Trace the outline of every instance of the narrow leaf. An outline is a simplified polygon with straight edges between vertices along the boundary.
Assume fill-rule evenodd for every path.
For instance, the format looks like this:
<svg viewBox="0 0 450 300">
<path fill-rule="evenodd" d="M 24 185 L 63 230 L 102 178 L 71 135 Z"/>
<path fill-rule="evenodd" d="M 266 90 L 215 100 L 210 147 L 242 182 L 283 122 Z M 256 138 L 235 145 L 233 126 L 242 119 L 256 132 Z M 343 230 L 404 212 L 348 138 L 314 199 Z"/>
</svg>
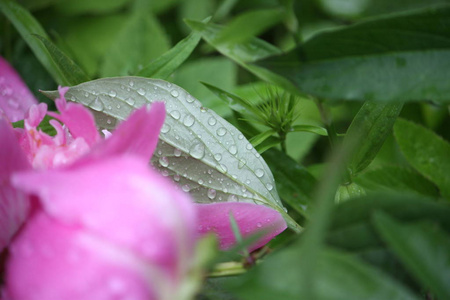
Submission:
<svg viewBox="0 0 450 300">
<path fill-rule="evenodd" d="M 355 117 L 350 126 L 344 139 L 344 143 L 348 142 L 351 139 L 357 138 L 359 141 L 357 148 L 349 164 L 349 167 L 353 175 L 354 175 L 364 170 L 373 160 L 382 146 L 385 140 L 391 133 L 392 127 L 402 108 L 403 104 L 399 103 L 386 104 L 371 102 L 365 102 Z"/>
<path fill-rule="evenodd" d="M 394 133 L 401 150 L 410 164 L 422 174 L 436 184 L 440 189 L 443 196 L 450 200 L 450 143 L 444 140 L 431 131 L 421 126 L 405 120 L 399 119 L 394 127 Z"/>
<path fill-rule="evenodd" d="M 199 33 L 193 32 L 187 37 L 180 41 L 172 48 L 159 57 L 155 59 L 151 62 L 145 67 L 136 74 L 138 76 L 153 78 L 166 79 L 187 59 L 198 44 L 201 37 Z"/>
<path fill-rule="evenodd" d="M 0 9 L 13 25 L 31 49 L 41 63 L 51 75 L 56 82 L 61 85 L 67 85 L 69 84 L 58 68 L 55 64 L 51 55 L 43 43 L 35 38 L 32 34 L 36 34 L 45 38 L 49 39 L 45 31 L 36 19 L 26 10 L 15 1 L 9 0 L 0 0 Z"/>
<path fill-rule="evenodd" d="M 273 129 L 269 129 L 269 130 L 263 132 L 251 138 L 250 141 L 254 147 L 258 146 L 259 145 L 270 137 L 274 134 L 276 133 Z"/>
<path fill-rule="evenodd" d="M 66 95 L 67 99 L 84 104 L 92 109 L 95 113 L 97 123 L 100 128 L 113 129 L 118 120 L 124 120 L 134 109 L 155 101 L 162 101 L 166 102 L 167 117 L 160 135 L 160 141 L 152 159 L 152 164 L 165 176 L 170 176 L 185 191 L 189 193 L 196 202 L 203 203 L 234 201 L 262 204 L 274 208 L 282 214 L 292 228 L 298 229 L 296 224 L 285 212 L 278 197 L 271 171 L 260 155 L 239 131 L 225 120 L 212 111 L 206 108 L 197 100 L 180 87 L 165 81 L 136 77 L 120 77 L 95 80 L 70 88 Z M 51 98 L 57 98 L 57 92 L 43 92 Z"/>
<path fill-rule="evenodd" d="M 42 42 L 50 54 L 55 65 L 59 70 L 59 71 L 69 85 L 75 85 L 84 82 L 89 81 L 89 79 L 85 72 L 70 58 L 58 48 L 58 47 L 45 37 L 37 35 L 33 35 Z"/>
<path fill-rule="evenodd" d="M 311 125 L 293 125 L 291 129 L 292 132 L 308 132 L 317 134 L 323 136 L 328 136 L 328 133 L 326 129 L 325 128 Z"/>
<path fill-rule="evenodd" d="M 405 101 L 429 99 L 442 102 L 449 102 L 450 87 L 446 80 L 450 75 L 450 6 L 444 5 L 420 10 L 382 16 L 339 29 L 318 34 L 297 48 L 283 55 L 262 60 L 258 64 L 294 82 L 297 88 L 304 93 L 320 98 L 334 100 L 348 100 Z"/>
<path fill-rule="evenodd" d="M 396 221 L 384 213 L 379 213 L 374 216 L 374 221 L 377 229 L 385 241 L 394 252 L 407 269 L 422 283 L 424 288 L 429 289 L 436 295 L 438 299 L 450 299 L 450 236 L 437 227 L 429 223 L 409 225 L 402 224 Z"/>
</svg>

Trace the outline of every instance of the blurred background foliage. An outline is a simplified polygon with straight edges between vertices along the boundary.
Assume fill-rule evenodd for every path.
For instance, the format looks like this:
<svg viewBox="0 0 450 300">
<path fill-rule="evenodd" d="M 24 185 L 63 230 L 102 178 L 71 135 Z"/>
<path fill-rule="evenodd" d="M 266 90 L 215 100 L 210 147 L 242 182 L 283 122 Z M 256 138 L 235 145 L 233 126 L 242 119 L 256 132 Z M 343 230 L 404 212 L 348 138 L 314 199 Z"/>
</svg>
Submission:
<svg viewBox="0 0 450 300">
<path fill-rule="evenodd" d="M 183 50 L 187 59 L 167 75 L 156 76 L 181 86 L 203 103 L 231 122 L 259 147 L 275 176 L 279 193 L 294 218 L 302 225 L 312 219 L 311 226 L 300 240 L 289 230 L 272 242 L 271 247 L 280 249 L 261 265 L 242 276 L 207 280 L 200 299 L 233 299 L 237 294 L 244 299 L 296 299 L 302 294 L 304 299 L 447 299 L 450 274 L 448 237 L 450 214 L 448 205 L 450 120 L 448 102 L 435 99 L 449 98 L 441 89 L 433 94 L 436 98 L 422 98 L 403 104 L 369 104 L 336 95 L 337 100 L 318 99 L 307 93 L 292 95 L 295 99 L 292 104 L 287 100 L 288 109 L 297 111 L 289 129 L 284 131 L 254 121 L 256 112 L 241 107 L 247 105 L 257 107 L 283 97 L 283 87 L 273 87 L 273 80 L 263 80 L 259 69 L 249 63 L 276 53 L 290 53 L 299 46 L 310 45 L 331 33 L 360 24 L 382 24 L 384 18 L 423 11 L 436 7 L 443 7 L 447 14 L 450 1 L 440 0 L 224 0 L 175 0 L 157 1 L 135 0 L 23 0 L 17 2 L 36 18 L 55 45 L 78 65 L 89 79 L 139 74 L 179 42 L 197 31 L 203 33 L 203 37 L 190 55 L 188 50 Z M 54 90 L 58 82 L 39 61 L 7 18 L 0 14 L 0 54 L 10 61 L 39 99 L 50 103 L 38 90 Z M 361 147 L 346 154 L 349 173 L 339 176 L 339 160 L 334 139 L 352 144 L 356 138 Z M 213 32 L 215 27 L 202 28 L 202 20 L 226 26 L 209 41 L 206 32 Z M 247 43 L 256 37 L 276 47 L 261 44 L 253 50 Z M 316 277 L 320 291 L 309 297 L 311 279 Z M 411 33 L 410 41 L 426 50 L 417 33 Z M 330 199 L 343 202 L 331 213 Z M 450 86 L 450 82 L 437 71 L 443 86 Z M 363 79 L 369 85 L 373 83 L 369 71 Z M 407 84 L 398 79 L 400 89 L 406 90 Z M 448 66 L 448 57 L 443 55 L 442 66 Z M 244 50 L 226 46 L 244 44 Z M 317 55 L 332 49 L 317 48 Z M 381 197 L 373 196 L 378 192 L 388 193 Z M 414 260 L 425 260 L 424 264 L 415 264 Z M 281 280 L 287 269 L 289 278 Z M 396 121 L 397 115 L 406 120 Z M 318 261 L 314 267 L 309 260 Z M 327 159 L 334 156 L 334 164 Z M 427 149 L 418 152 L 410 149 Z"/>
</svg>

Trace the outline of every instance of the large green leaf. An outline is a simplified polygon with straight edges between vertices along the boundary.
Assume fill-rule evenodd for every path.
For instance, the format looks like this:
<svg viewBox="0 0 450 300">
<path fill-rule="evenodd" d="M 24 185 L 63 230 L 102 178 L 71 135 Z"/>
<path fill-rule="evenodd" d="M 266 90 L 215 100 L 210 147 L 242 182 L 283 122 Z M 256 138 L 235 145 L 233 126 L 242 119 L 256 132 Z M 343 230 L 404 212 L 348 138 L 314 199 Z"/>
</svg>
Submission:
<svg viewBox="0 0 450 300">
<path fill-rule="evenodd" d="M 135 10 L 128 21 L 118 34 L 104 57 L 101 73 L 103 77 L 111 76 L 128 75 L 137 73 L 139 69 L 148 64 L 151 60 L 155 59 L 167 51 L 170 47 L 169 41 L 161 25 L 153 15 L 142 9 L 143 10 Z"/>
<path fill-rule="evenodd" d="M 447 103 L 450 99 L 450 86 L 446 79 L 450 77 L 450 12 L 450 6 L 438 6 L 433 8 L 393 15 L 389 15 L 361 22 L 340 29 L 319 34 L 287 54 L 262 60 L 258 64 L 291 80 L 300 91 L 321 98 L 336 100 L 346 99 L 350 100 L 405 101 L 430 99 Z"/>
<path fill-rule="evenodd" d="M 400 112 L 403 105 L 399 103 L 388 104 L 372 102 L 365 102 L 353 120 L 347 132 L 344 142 L 348 142 L 348 139 L 358 139 L 358 145 L 349 163 L 349 167 L 353 175 L 355 175 L 365 169 L 373 160 L 386 139 L 391 133 L 392 127 Z"/>
<path fill-rule="evenodd" d="M 450 299 L 450 236 L 437 227 L 429 223 L 425 223 L 410 225 L 401 224 L 383 213 L 377 213 L 374 219 L 376 227 L 383 239 L 396 254 L 399 259 L 422 284 L 424 288 L 428 288 L 440 299 Z"/>
<path fill-rule="evenodd" d="M 309 299 L 324 300 L 357 300 L 366 299 L 377 300 L 396 299 L 400 300 L 417 299 L 410 291 L 378 270 L 350 256 L 331 250 L 321 251 L 318 255 L 318 272 L 311 288 L 315 291 L 314 298 L 309 297 L 303 286 L 298 284 L 302 276 L 309 276 L 304 268 L 305 260 L 295 246 L 275 253 L 275 254 L 237 280 L 233 285 L 231 290 L 235 292 L 242 299 L 255 300 L 253 299 L 266 300 L 280 299 L 287 300 Z"/>
<path fill-rule="evenodd" d="M 59 70 L 61 74 L 69 85 L 75 85 L 89 80 L 89 77 L 85 73 L 76 63 L 49 40 L 44 37 L 37 35 L 34 36 L 41 41 L 45 46 L 50 54 L 54 63 Z"/>
<path fill-rule="evenodd" d="M 47 39 L 49 39 L 45 31 L 36 19 L 26 10 L 15 1 L 9 0 L 0 0 L 0 9 L 2 12 L 10 21 L 26 42 L 41 63 L 51 75 L 56 82 L 61 85 L 66 85 L 70 84 L 61 73 L 59 69 L 54 62 L 51 55 L 44 44 L 33 36 L 34 33 Z"/>
<path fill-rule="evenodd" d="M 421 126 L 405 120 L 399 119 L 394 127 L 394 133 L 401 150 L 410 164 L 421 173 L 435 183 L 440 189 L 443 196 L 450 200 L 450 143 L 444 140 L 433 132 Z"/>
<path fill-rule="evenodd" d="M 194 30 L 200 32 L 204 40 L 221 53 L 234 61 L 263 80 L 280 86 L 284 88 L 292 94 L 298 94 L 299 92 L 294 86 L 293 84 L 281 76 L 258 66 L 250 64 L 258 60 L 273 55 L 280 54 L 282 53 L 280 49 L 260 39 L 255 38 L 251 38 L 241 43 L 238 43 L 222 41 L 217 42 L 218 37 L 223 28 L 222 26 L 209 23 L 208 25 L 201 22 L 192 20 L 186 20 L 185 22 Z"/>
<path fill-rule="evenodd" d="M 188 58 L 199 42 L 201 37 L 199 33 L 194 32 L 184 39 L 179 42 L 172 48 L 168 51 L 159 57 L 155 59 L 149 64 L 137 73 L 136 75 L 144 77 L 154 78 L 165 79 L 170 75 Z"/>
<path fill-rule="evenodd" d="M 214 112 L 206 108 L 197 100 L 180 87 L 165 81 L 136 77 L 120 77 L 95 80 L 70 88 L 66 95 L 66 99 L 84 104 L 95 112 L 96 122 L 100 128 L 113 129 L 119 120 L 125 120 L 133 109 L 155 101 L 162 101 L 166 103 L 167 118 L 161 131 L 159 144 L 152 159 L 152 164 L 165 176 L 170 176 L 182 189 L 190 194 L 196 202 L 202 203 L 236 201 L 262 204 L 274 208 L 283 214 L 292 228 L 297 229 L 296 224 L 287 215 L 278 197 L 272 173 L 260 155 L 238 130 Z M 48 96 L 54 99 L 58 96 L 57 92 L 44 92 Z"/>
</svg>

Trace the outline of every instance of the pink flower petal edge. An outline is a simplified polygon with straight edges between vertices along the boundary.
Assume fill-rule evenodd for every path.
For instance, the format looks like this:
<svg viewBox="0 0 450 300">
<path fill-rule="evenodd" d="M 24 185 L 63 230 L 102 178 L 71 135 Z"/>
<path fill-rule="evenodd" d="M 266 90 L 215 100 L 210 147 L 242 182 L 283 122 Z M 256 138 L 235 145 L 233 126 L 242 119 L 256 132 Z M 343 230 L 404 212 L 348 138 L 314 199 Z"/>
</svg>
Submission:
<svg viewBox="0 0 450 300">
<path fill-rule="evenodd" d="M 273 209 L 265 206 L 249 203 L 229 202 L 227 203 L 196 204 L 199 222 L 198 233 L 201 235 L 211 232 L 215 233 L 218 237 L 221 249 L 225 250 L 235 245 L 236 241 L 230 222 L 230 214 L 232 214 L 238 225 L 241 234 L 244 238 L 256 233 L 261 232 L 263 235 L 259 240 L 249 247 L 250 252 L 263 246 L 276 236 L 287 228 L 286 223 L 280 213 Z"/>
<path fill-rule="evenodd" d="M 24 119 L 26 113 L 31 105 L 37 104 L 37 100 L 22 80 L 18 73 L 14 69 L 5 59 L 0 56 L 0 109 L 10 122 L 15 122 Z"/>
<path fill-rule="evenodd" d="M 0 236 L 0 253 L 9 244 L 10 240 L 14 235 L 25 220 L 28 214 L 30 204 L 28 195 L 15 189 L 11 184 L 10 179 L 11 174 L 15 172 L 32 169 L 25 155 L 18 144 L 15 134 L 10 124 L 5 119 L 0 119 L 0 140 L 2 144 L 0 148 Z"/>
</svg>

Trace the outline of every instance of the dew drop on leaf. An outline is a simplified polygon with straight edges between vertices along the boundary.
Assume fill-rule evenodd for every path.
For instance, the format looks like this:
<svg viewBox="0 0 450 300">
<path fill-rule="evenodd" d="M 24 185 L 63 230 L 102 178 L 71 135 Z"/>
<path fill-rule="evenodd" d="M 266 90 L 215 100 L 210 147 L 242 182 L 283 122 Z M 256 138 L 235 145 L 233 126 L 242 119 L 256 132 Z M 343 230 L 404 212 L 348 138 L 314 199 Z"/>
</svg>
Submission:
<svg viewBox="0 0 450 300">
<path fill-rule="evenodd" d="M 224 127 L 219 127 L 221 128 L 218 128 L 216 132 L 218 136 L 222 137 L 223 136 L 225 135 L 227 131 Z"/>
<path fill-rule="evenodd" d="M 184 119 L 183 122 L 184 125 L 188 127 L 192 126 L 194 124 L 195 120 L 194 116 L 191 114 L 187 114 Z"/>
<path fill-rule="evenodd" d="M 214 189 L 209 189 L 207 193 L 208 198 L 212 200 L 213 199 L 216 197 L 216 190 Z"/>
<path fill-rule="evenodd" d="M 179 96 L 179 92 L 177 90 L 173 90 L 169 93 L 174 97 L 175 97 L 175 98 Z"/>
<path fill-rule="evenodd" d="M 171 117 L 172 117 L 176 120 L 178 120 L 181 116 L 180 112 L 178 110 L 174 110 L 170 112 Z"/>
<path fill-rule="evenodd" d="M 159 160 L 159 163 L 162 165 L 160 166 L 167 167 L 169 166 L 169 162 L 168 158 L 163 156 L 163 158 L 162 156 Z"/>
<path fill-rule="evenodd" d="M 139 95 L 143 96 L 147 93 L 146 92 L 143 88 L 139 88 L 137 91 L 137 92 Z"/>
<path fill-rule="evenodd" d="M 193 158 L 199 159 L 203 158 L 203 157 L 205 153 L 205 149 L 203 144 L 202 143 L 199 143 L 195 144 L 190 148 L 189 153 Z"/>
<path fill-rule="evenodd" d="M 255 171 L 255 175 L 260 178 L 264 176 L 264 171 L 261 169 L 256 169 Z"/>
</svg>

